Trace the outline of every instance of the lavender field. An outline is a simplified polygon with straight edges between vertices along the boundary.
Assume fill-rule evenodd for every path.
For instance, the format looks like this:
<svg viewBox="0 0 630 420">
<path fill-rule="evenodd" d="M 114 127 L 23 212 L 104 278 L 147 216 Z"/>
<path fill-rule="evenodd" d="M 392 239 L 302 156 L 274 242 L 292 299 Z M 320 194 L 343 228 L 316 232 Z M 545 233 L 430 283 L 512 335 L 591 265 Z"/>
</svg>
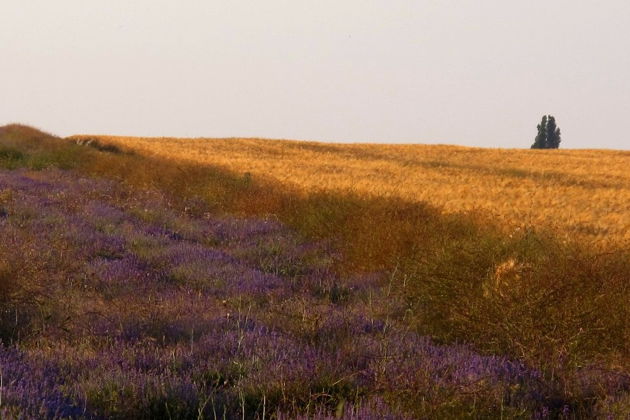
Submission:
<svg viewBox="0 0 630 420">
<path fill-rule="evenodd" d="M 628 413 L 630 380 L 624 369 L 592 363 L 575 367 L 570 381 L 562 381 L 521 358 L 478 350 L 472 345 L 454 340 L 439 342 L 421 334 L 404 315 L 410 304 L 381 273 L 344 274 L 334 266 L 340 255 L 328 241 L 308 240 L 274 218 L 235 217 L 206 211 L 198 202 L 177 203 L 157 189 L 137 189 L 116 180 L 90 177 L 76 170 L 52 168 L 34 170 L 18 166 L 0 170 L 0 293 L 2 308 L 0 323 L 0 412 L 2 418 L 172 418 L 324 419 L 489 418 L 621 418 Z"/>
</svg>

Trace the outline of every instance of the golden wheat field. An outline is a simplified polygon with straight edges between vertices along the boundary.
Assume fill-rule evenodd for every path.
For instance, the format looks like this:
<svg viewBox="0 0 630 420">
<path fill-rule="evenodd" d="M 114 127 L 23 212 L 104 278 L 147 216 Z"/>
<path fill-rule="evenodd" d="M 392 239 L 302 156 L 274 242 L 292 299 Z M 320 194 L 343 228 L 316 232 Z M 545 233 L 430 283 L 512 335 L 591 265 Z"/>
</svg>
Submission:
<svg viewBox="0 0 630 420">
<path fill-rule="evenodd" d="M 334 144 L 298 141 L 254 139 L 202 139 L 101 136 L 76 136 L 72 138 L 93 138 L 144 154 L 223 167 L 233 171 L 273 180 L 307 191 L 324 190 L 383 196 L 395 196 L 414 202 L 427 202 L 447 212 L 478 212 L 488 215 L 501 226 L 511 229 L 527 226 L 551 228 L 558 234 L 594 245 L 624 245 L 630 241 L 630 152 L 599 150 L 548 150 L 490 149 L 435 145 Z"/>
</svg>

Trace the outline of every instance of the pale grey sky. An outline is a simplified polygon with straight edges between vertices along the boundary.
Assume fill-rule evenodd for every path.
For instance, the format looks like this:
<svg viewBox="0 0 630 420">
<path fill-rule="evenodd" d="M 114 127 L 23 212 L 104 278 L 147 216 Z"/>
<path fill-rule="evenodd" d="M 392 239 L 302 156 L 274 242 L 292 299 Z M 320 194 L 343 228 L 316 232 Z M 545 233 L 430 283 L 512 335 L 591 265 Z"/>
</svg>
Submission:
<svg viewBox="0 0 630 420">
<path fill-rule="evenodd" d="M 57 134 L 94 133 L 158 136 L 249 136 L 330 141 L 442 143 L 495 147 L 530 147 L 543 112 L 555 115 L 564 137 L 561 147 L 630 149 L 630 3 L 626 0 L 403 0 L 251 0 L 199 1 L 190 0 L 0 0 L 0 123 L 24 122 Z"/>
</svg>

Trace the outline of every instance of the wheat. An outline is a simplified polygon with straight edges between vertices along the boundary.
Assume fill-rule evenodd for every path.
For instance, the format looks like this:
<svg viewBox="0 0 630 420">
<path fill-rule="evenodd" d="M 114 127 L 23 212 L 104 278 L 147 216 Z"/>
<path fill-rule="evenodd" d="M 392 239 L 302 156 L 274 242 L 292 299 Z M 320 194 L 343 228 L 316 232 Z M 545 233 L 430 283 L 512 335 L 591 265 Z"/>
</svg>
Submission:
<svg viewBox="0 0 630 420">
<path fill-rule="evenodd" d="M 558 234 L 594 245 L 626 244 L 630 237 L 630 152 L 599 150 L 535 150 L 489 149 L 436 145 L 397 145 L 341 144 L 255 139 L 199 139 L 90 136 L 104 142 L 151 155 L 218 166 L 240 173 L 247 172 L 256 177 L 264 177 L 311 192 L 320 190 L 358 193 L 363 195 L 399 197 L 411 202 L 427 202 L 442 209 L 445 213 L 477 212 L 487 216 L 509 229 L 532 226 L 554 229 Z"/>
</svg>

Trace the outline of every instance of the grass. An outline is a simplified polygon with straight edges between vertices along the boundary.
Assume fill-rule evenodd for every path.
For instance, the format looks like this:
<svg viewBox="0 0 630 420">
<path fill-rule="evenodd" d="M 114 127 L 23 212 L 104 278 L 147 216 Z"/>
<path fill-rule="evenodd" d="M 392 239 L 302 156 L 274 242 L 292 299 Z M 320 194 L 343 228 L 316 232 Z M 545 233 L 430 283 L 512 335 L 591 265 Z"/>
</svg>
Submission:
<svg viewBox="0 0 630 420">
<path fill-rule="evenodd" d="M 560 416 L 566 405 L 576 417 L 598 414 L 604 401 L 623 414 L 629 385 L 617 385 L 616 392 L 599 380 L 584 382 L 584 373 L 597 369 L 628 379 L 630 362 L 630 290 L 628 286 L 630 257 L 624 246 L 625 215 L 621 201 L 628 187 L 621 165 L 628 159 L 626 153 L 562 151 L 557 155 L 437 147 L 341 146 L 290 142 L 230 141 L 173 140 L 117 139 L 98 137 L 99 147 L 89 147 L 17 126 L 0 128 L 1 144 L 15 158 L 0 160 L 0 165 L 36 169 L 52 166 L 72 169 L 83 176 L 113 179 L 126 185 L 140 196 L 153 189 L 165 194 L 166 205 L 192 218 L 236 216 L 280 221 L 298 232 L 299 241 L 254 241 L 257 246 L 239 251 L 234 243 L 224 245 L 242 260 L 263 272 L 292 280 L 293 288 L 308 272 L 322 273 L 312 290 L 320 305 L 366 314 L 390 327 L 429 336 L 441 344 L 466 343 L 485 355 L 508 355 L 541 372 L 551 413 Z M 418 383 L 383 396 L 391 403 L 405 406 L 404 402 L 424 399 L 437 406 L 406 405 L 405 412 L 420 416 L 429 414 L 458 418 L 472 409 L 472 417 L 498 414 L 494 402 L 480 403 L 476 412 L 460 389 L 446 395 L 420 396 Z M 265 299 L 254 299 L 252 304 L 263 305 L 266 320 L 321 348 L 331 349 L 354 336 L 331 334 L 315 310 L 307 306 L 289 311 L 304 321 L 294 325 L 281 308 L 264 306 Z M 528 210 L 521 199 L 510 200 L 525 188 L 543 208 L 544 223 L 534 218 L 524 225 L 509 218 Z M 255 389 L 243 399 L 248 407 L 261 406 L 261 397 L 286 409 L 289 400 L 280 398 L 284 388 L 268 387 L 264 392 Z M 323 395 L 341 394 L 320 406 L 332 410 L 356 389 L 328 379 L 321 387 Z M 145 222 L 169 228 L 183 225 L 141 206 L 127 211 Z M 178 284 L 197 284 L 197 290 L 206 290 L 195 266 L 172 266 Z M 168 271 L 167 251 L 159 240 L 133 252 L 153 265 L 157 254 Z M 582 233 L 576 233 L 574 215 L 554 217 L 561 200 L 571 210 L 590 211 Z M 306 407 L 316 392 L 311 383 L 299 385 L 290 404 Z M 297 250 L 303 240 L 329 251 L 328 255 L 306 252 L 299 257 L 285 256 L 286 250 Z M 600 205 L 614 210 L 603 223 L 614 238 L 605 241 L 598 237 Z M 608 158 L 610 165 L 584 173 L 585 163 Z M 224 404 L 233 413 L 243 398 L 226 393 Z M 361 291 L 367 280 L 351 283 L 355 277 L 375 276 L 377 288 Z M 150 327 L 154 338 L 167 329 L 171 318 L 164 314 L 162 324 Z M 534 412 L 524 407 L 507 407 L 512 416 Z M 184 340 L 185 332 L 172 331 L 172 341 Z M 108 290 L 112 303 L 125 291 Z M 470 188 L 483 184 L 478 197 L 470 196 Z M 194 235 L 194 229 L 178 229 L 178 235 Z M 602 201 L 586 200 L 586 189 Z M 422 186 L 437 185 L 416 196 Z M 204 243 L 218 244 L 221 240 L 204 238 Z M 410 185 L 395 186 L 404 177 Z M 497 199 L 479 207 L 480 200 Z M 619 193 L 619 201 L 610 194 L 611 189 Z M 309 163 L 301 170 L 298 160 Z M 107 146 L 111 139 L 117 148 Z"/>
</svg>

